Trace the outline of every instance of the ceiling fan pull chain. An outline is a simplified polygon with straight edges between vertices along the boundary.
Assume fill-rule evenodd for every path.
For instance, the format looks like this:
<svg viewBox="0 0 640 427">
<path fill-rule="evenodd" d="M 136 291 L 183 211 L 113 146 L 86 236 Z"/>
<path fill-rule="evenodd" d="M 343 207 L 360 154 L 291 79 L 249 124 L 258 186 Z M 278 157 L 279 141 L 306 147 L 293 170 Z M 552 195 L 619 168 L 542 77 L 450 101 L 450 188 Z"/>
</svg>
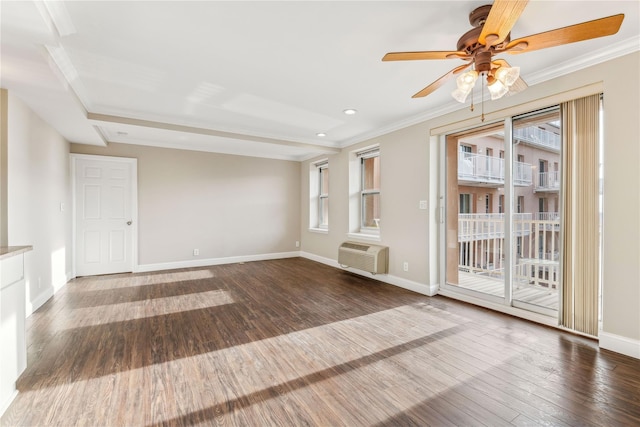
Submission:
<svg viewBox="0 0 640 427">
<path fill-rule="evenodd" d="M 485 76 L 483 72 L 482 78 L 481 91 L 481 120 L 483 123 L 485 119 L 484 110 L 484 90 Z"/>
<path fill-rule="evenodd" d="M 472 88 L 471 95 L 471 100 L 470 111 L 473 112 L 474 110 L 474 88 Z"/>
</svg>

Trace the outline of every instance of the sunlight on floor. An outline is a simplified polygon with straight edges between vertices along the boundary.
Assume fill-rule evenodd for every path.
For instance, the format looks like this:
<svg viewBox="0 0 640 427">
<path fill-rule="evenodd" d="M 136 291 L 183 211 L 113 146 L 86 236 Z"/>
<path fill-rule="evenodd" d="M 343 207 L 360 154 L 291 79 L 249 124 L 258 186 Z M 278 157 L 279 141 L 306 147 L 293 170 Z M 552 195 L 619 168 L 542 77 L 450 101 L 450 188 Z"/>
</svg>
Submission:
<svg viewBox="0 0 640 427">
<path fill-rule="evenodd" d="M 130 275 L 124 281 L 122 275 L 104 276 L 105 277 L 94 276 L 75 279 L 77 286 L 73 286 L 73 292 L 79 292 L 96 291 L 163 284 L 213 278 L 215 275 L 210 269 L 201 269 L 203 270 L 181 271 L 172 271 L 161 273 L 140 274 Z"/>
<path fill-rule="evenodd" d="M 58 421 L 56 415 L 65 399 L 59 397 L 78 388 L 90 390 L 107 397 L 114 386 L 129 384 L 134 395 L 138 389 L 154 390 L 150 396 L 133 396 L 125 401 L 111 402 L 108 398 L 84 415 L 90 417 L 91 411 L 128 413 L 130 424 L 188 423 L 190 415 L 199 414 L 205 419 L 220 411 L 248 411 L 270 414 L 286 405 L 290 394 L 295 393 L 301 400 L 314 402 L 314 421 L 323 425 L 323 407 L 339 406 L 352 395 L 365 393 L 369 401 L 378 408 L 386 408 L 389 419 L 432 396 L 436 396 L 458 386 L 470 376 L 437 356 L 451 352 L 450 347 L 460 347 L 460 342 L 472 344 L 482 341 L 480 330 L 469 326 L 469 319 L 449 314 L 429 305 L 417 304 L 402 306 L 366 315 L 193 356 L 39 390 L 39 398 L 46 402 L 50 395 L 49 420 Z M 185 296 L 193 308 L 233 302 L 225 292 L 213 291 Z M 155 313 L 150 301 L 122 304 L 122 318 L 103 319 L 105 323 L 129 319 L 133 316 Z M 164 408 L 165 420 L 139 419 L 138 405 L 153 406 L 153 402 L 176 402 Z M 479 372 L 502 363 L 519 352 L 518 347 L 514 347 L 482 368 L 473 368 Z M 343 421 L 347 424 L 373 420 L 365 407 Z M 409 384 L 414 375 L 431 378 L 420 390 L 406 389 L 403 384 Z M 170 310 L 184 303 L 161 301 L 154 306 Z M 434 360 L 426 369 L 424 364 L 425 354 Z M 83 315 L 80 309 L 76 318 L 81 323 Z M 190 379 L 188 383 L 181 381 L 185 376 Z M 168 298 L 174 301 L 181 296 Z M 423 366 L 418 373 L 416 366 Z"/>
<path fill-rule="evenodd" d="M 115 322 L 122 322 L 183 312 L 185 307 L 189 307 L 189 311 L 235 303 L 229 292 L 222 290 L 210 291 L 166 297 L 114 304 L 104 306 L 81 308 L 74 309 L 69 315 L 69 319 L 65 324 L 69 326 L 60 329 L 66 329 L 107 324 Z"/>
</svg>

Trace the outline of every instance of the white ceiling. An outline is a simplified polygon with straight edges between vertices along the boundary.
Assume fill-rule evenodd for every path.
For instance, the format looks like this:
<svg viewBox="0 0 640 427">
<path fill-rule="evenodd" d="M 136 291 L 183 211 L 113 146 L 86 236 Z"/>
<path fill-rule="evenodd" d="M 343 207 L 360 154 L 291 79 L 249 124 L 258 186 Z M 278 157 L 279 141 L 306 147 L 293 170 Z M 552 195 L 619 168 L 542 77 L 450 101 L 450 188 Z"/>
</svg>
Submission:
<svg viewBox="0 0 640 427">
<path fill-rule="evenodd" d="M 315 1 L 253 2 L 117 1 L 1 1 L 1 86 L 20 98 L 71 142 L 90 144 L 116 142 L 296 160 L 310 158 L 465 106 L 452 100 L 453 81 L 426 98 L 414 99 L 410 96 L 461 63 L 455 60 L 382 62 L 381 57 L 389 51 L 455 50 L 458 38 L 469 29 L 468 12 L 489 1 Z M 512 30 L 512 39 L 619 13 L 626 15 L 618 35 L 513 56 L 505 55 L 511 64 L 520 66 L 523 79 L 530 85 L 640 49 L 640 1 L 531 1 Z M 342 114 L 348 107 L 359 111 L 354 116 Z"/>
</svg>

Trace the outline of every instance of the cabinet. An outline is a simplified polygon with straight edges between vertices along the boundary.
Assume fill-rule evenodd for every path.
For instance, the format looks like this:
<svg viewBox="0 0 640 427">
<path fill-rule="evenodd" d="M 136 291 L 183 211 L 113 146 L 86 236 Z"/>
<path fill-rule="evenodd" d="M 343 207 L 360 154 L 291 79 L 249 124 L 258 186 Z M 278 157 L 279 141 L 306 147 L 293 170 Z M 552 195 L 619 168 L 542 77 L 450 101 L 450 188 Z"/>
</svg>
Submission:
<svg viewBox="0 0 640 427">
<path fill-rule="evenodd" d="M 16 381 L 25 369 L 27 364 L 25 326 L 26 311 L 24 269 L 24 254 L 32 247 L 0 247 L 0 381 L 0 416 L 5 411 L 17 393 L 16 388 Z"/>
</svg>

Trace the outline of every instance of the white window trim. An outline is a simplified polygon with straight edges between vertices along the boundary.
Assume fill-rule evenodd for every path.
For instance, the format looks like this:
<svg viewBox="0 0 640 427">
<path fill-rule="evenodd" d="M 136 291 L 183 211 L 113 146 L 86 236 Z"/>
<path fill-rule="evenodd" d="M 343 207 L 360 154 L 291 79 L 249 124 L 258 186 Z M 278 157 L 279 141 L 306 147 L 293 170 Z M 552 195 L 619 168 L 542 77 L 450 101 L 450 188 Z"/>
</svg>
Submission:
<svg viewBox="0 0 640 427">
<path fill-rule="evenodd" d="M 328 230 L 329 228 L 328 219 L 326 224 L 321 224 L 322 214 L 321 215 L 322 208 L 322 199 L 326 199 L 329 200 L 329 192 L 322 193 L 322 176 L 323 170 L 329 170 L 328 160 L 320 163 L 316 163 L 318 174 L 318 198 L 317 215 L 318 219 L 317 224 L 317 228 L 321 230 Z"/>
<path fill-rule="evenodd" d="M 319 224 L 320 218 L 319 212 L 320 208 L 320 175 L 319 170 L 322 166 L 328 168 L 329 159 L 326 158 L 310 163 L 309 169 L 309 224 L 308 229 L 309 231 L 324 234 L 328 234 L 329 226 L 322 226 Z"/>
<path fill-rule="evenodd" d="M 371 228 L 362 226 L 362 159 L 380 156 L 380 145 L 372 145 L 372 146 L 361 148 L 350 153 L 349 164 L 349 232 L 347 234 L 348 238 L 372 241 L 380 241 L 381 228 Z M 381 194 L 380 188 L 377 193 Z"/>
</svg>

